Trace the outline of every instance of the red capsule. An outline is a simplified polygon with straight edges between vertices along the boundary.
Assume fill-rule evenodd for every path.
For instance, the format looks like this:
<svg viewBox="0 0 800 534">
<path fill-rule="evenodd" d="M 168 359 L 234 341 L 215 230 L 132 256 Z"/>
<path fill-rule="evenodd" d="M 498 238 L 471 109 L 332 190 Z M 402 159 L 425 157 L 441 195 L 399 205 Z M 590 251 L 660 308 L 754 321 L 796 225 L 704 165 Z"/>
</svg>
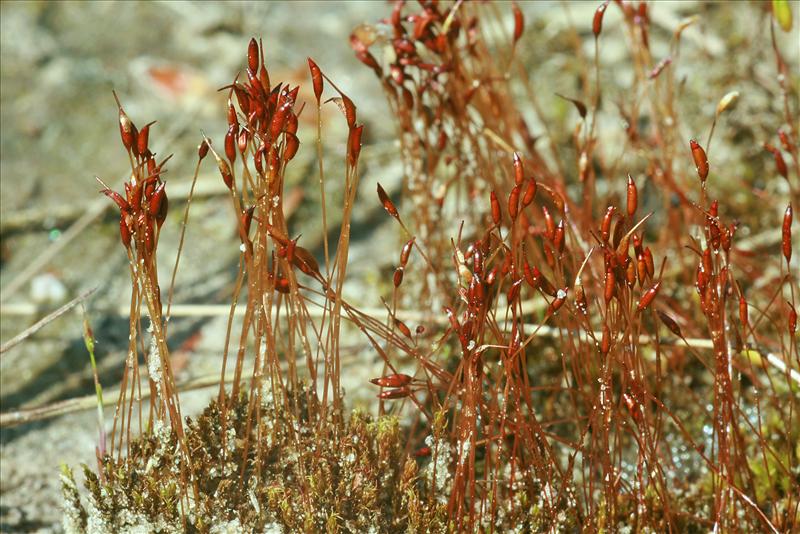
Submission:
<svg viewBox="0 0 800 534">
<path fill-rule="evenodd" d="M 350 129 L 354 128 L 356 121 L 356 107 L 350 98 L 343 94 L 341 94 L 342 102 L 344 109 L 346 120 L 348 125 Z"/>
<path fill-rule="evenodd" d="M 255 72 L 258 68 L 259 64 L 259 50 L 258 45 L 255 39 L 251 37 L 248 47 L 247 57 L 248 63 L 248 67 L 251 71 Z"/>
<path fill-rule="evenodd" d="M 550 282 L 540 271 L 538 267 L 534 266 L 532 271 L 532 275 L 534 280 L 534 287 L 541 289 L 545 293 L 551 296 L 556 297 L 556 291 L 554 287 Z"/>
<path fill-rule="evenodd" d="M 625 279 L 629 287 L 633 288 L 635 284 L 637 274 L 636 263 L 632 260 L 630 256 L 625 257 Z"/>
<path fill-rule="evenodd" d="M 640 254 L 637 259 L 636 265 L 637 271 L 638 280 L 641 288 L 646 281 L 647 277 L 647 269 L 643 254 Z"/>
<path fill-rule="evenodd" d="M 528 179 L 528 180 L 525 192 L 522 199 L 522 207 L 523 209 L 529 205 L 534 199 L 537 189 L 537 181 L 532 177 Z"/>
<path fill-rule="evenodd" d="M 397 209 L 394 204 L 391 200 L 388 195 L 379 183 L 377 185 L 377 193 L 382 204 L 385 210 L 394 218 L 399 219 L 399 214 Z"/>
<path fill-rule="evenodd" d="M 662 281 L 659 281 L 646 291 L 642 297 L 637 307 L 637 311 L 641 312 L 645 310 L 650 305 L 657 295 Z"/>
<path fill-rule="evenodd" d="M 351 166 L 355 166 L 358 160 L 360 153 L 362 144 L 361 142 L 364 125 L 362 124 L 352 129 L 349 134 L 348 139 L 348 161 Z"/>
<path fill-rule="evenodd" d="M 399 329 L 401 333 L 407 337 L 407 338 L 412 339 L 412 335 L 410 330 L 408 326 L 403 322 L 400 320 L 395 318 L 394 321 L 395 326 Z"/>
<path fill-rule="evenodd" d="M 628 175 L 627 190 L 627 213 L 629 218 L 632 218 L 636 211 L 638 204 L 638 193 L 637 188 L 635 183 L 630 175 Z"/>
<path fill-rule="evenodd" d="M 787 305 L 789 306 L 788 323 L 788 328 L 790 336 L 792 336 L 795 334 L 797 325 L 797 313 L 795 307 L 791 303 L 787 301 Z"/>
<path fill-rule="evenodd" d="M 411 394 L 411 390 L 407 386 L 399 388 L 384 391 L 377 395 L 377 399 L 378 398 L 382 400 L 387 400 L 403 398 L 407 397 Z"/>
<path fill-rule="evenodd" d="M 498 271 L 498 267 L 496 265 L 490 272 L 485 275 L 484 281 L 487 286 L 491 286 L 495 281 L 497 276 Z"/>
<path fill-rule="evenodd" d="M 780 175 L 784 178 L 788 180 L 788 169 L 784 159 L 780 150 L 776 148 L 769 144 L 765 143 L 764 148 L 772 153 L 774 157 L 776 169 Z"/>
<path fill-rule="evenodd" d="M 149 157 L 150 153 L 148 146 L 149 136 L 149 130 L 151 125 L 155 123 L 155 121 L 152 121 L 144 126 L 138 133 L 137 138 L 137 147 L 138 153 L 144 157 Z"/>
<path fill-rule="evenodd" d="M 224 146 L 226 156 L 231 163 L 234 163 L 236 159 L 236 139 L 238 132 L 238 125 L 234 123 L 230 125 L 225 137 Z"/>
<path fill-rule="evenodd" d="M 711 252 L 711 248 L 706 248 L 703 252 L 702 261 L 703 269 L 708 276 L 711 276 L 713 272 L 713 266 Z"/>
<path fill-rule="evenodd" d="M 404 269 L 403 267 L 399 267 L 394 271 L 393 278 L 393 283 L 395 288 L 397 288 L 402 284 L 404 273 Z"/>
<path fill-rule="evenodd" d="M 318 263 L 312 254 L 306 248 L 299 246 L 295 246 L 292 260 L 292 264 L 306 274 L 310 276 L 319 277 L 320 273 Z"/>
<path fill-rule="evenodd" d="M 406 386 L 412 382 L 413 378 L 406 374 L 396 373 L 377 378 L 370 379 L 370 382 L 375 385 L 382 387 L 394 388 L 398 388 Z"/>
<path fill-rule="evenodd" d="M 567 296 L 567 288 L 562 288 L 557 291 L 554 300 L 550 304 L 548 308 L 548 314 L 554 314 L 562 307 L 566 300 Z"/>
<path fill-rule="evenodd" d="M 121 210 L 120 217 L 119 225 L 120 235 L 121 241 L 125 248 L 129 248 L 131 241 L 131 232 L 126 220 L 128 216 L 127 212 Z"/>
<path fill-rule="evenodd" d="M 231 190 L 233 189 L 233 177 L 229 165 L 223 160 L 220 157 L 217 162 L 218 164 L 218 168 L 221 174 L 223 181 L 227 187 Z"/>
<path fill-rule="evenodd" d="M 522 160 L 517 152 L 514 152 L 513 157 L 513 163 L 515 183 L 518 187 L 522 184 L 524 179 L 524 172 Z"/>
<path fill-rule="evenodd" d="M 602 25 L 604 14 L 610 0 L 606 0 L 598 7 L 594 15 L 592 25 L 592 30 L 594 35 L 597 40 L 602 30 Z"/>
<path fill-rule="evenodd" d="M 280 277 L 275 280 L 275 290 L 281 293 L 286 294 L 290 292 L 291 287 L 289 279 L 285 277 Z"/>
<path fill-rule="evenodd" d="M 779 138 L 784 149 L 791 153 L 794 149 L 794 145 L 791 141 L 785 130 L 779 128 L 778 133 Z"/>
<path fill-rule="evenodd" d="M 609 353 L 610 349 L 611 341 L 611 337 L 610 330 L 607 324 L 604 324 L 602 330 L 601 347 L 600 345 L 601 354 L 605 356 Z"/>
<path fill-rule="evenodd" d="M 137 140 L 136 129 L 132 122 L 124 111 L 120 105 L 119 108 L 119 122 L 120 132 L 123 144 L 127 150 L 138 149 L 138 147 L 135 147 Z M 114 94 L 114 95 L 116 99 L 116 94 Z"/>
<path fill-rule="evenodd" d="M 127 201 L 118 193 L 112 190 L 105 188 L 100 191 L 115 202 L 122 211 L 128 211 L 131 209 Z M 134 206 L 135 209 L 138 206 Z"/>
<path fill-rule="evenodd" d="M 616 282 L 615 275 L 613 269 L 609 267 L 606 269 L 604 291 L 604 299 L 607 304 L 611 301 L 615 294 Z"/>
<path fill-rule="evenodd" d="M 198 147 L 198 156 L 199 160 L 201 160 L 205 158 L 208 152 L 209 148 L 208 144 L 204 139 Z"/>
<path fill-rule="evenodd" d="M 495 225 L 499 226 L 501 219 L 501 214 L 500 205 L 496 193 L 492 190 L 490 194 L 491 209 L 492 219 Z"/>
<path fill-rule="evenodd" d="M 749 323 L 748 312 L 748 308 L 747 303 L 743 295 L 740 295 L 739 300 L 738 308 L 739 316 L 740 321 L 745 329 L 748 327 Z"/>
<path fill-rule="evenodd" d="M 699 145 L 695 139 L 690 139 L 690 146 L 694 162 L 701 182 L 705 182 L 709 171 L 709 164 L 704 149 Z"/>
<path fill-rule="evenodd" d="M 520 287 L 523 282 L 523 278 L 520 278 L 511 285 L 507 293 L 507 302 L 511 305 L 516 302 L 519 296 L 520 292 Z"/>
<path fill-rule="evenodd" d="M 425 457 L 430 456 L 432 452 L 430 447 L 425 446 L 418 449 L 415 453 L 415 457 Z"/>
<path fill-rule="evenodd" d="M 519 198 L 521 191 L 521 185 L 515 185 L 512 189 L 508 201 L 508 211 L 512 222 L 516 220 L 518 214 L 519 202 Z"/>
<path fill-rule="evenodd" d="M 403 247 L 401 250 L 400 259 L 400 266 L 405 267 L 409 258 L 415 239 L 412 237 Z"/>
<path fill-rule="evenodd" d="M 679 326 L 670 316 L 663 312 L 657 309 L 657 314 L 664 325 L 674 334 L 679 337 L 683 338 L 682 332 Z"/>
<path fill-rule="evenodd" d="M 558 224 L 555 229 L 553 236 L 553 244 L 556 251 L 560 254 L 564 251 L 565 237 L 565 229 L 564 220 L 562 219 Z"/>
<path fill-rule="evenodd" d="M 516 43 L 521 37 L 524 30 L 524 17 L 516 2 L 512 2 L 512 9 L 514 17 L 514 23 L 513 42 Z"/>
<path fill-rule="evenodd" d="M 652 278 L 654 275 L 654 264 L 653 257 L 651 251 L 649 247 L 645 247 L 643 254 L 647 270 L 648 278 Z"/>
<path fill-rule="evenodd" d="M 793 217 L 793 210 L 791 204 L 789 204 L 786 209 L 784 215 L 782 227 L 782 251 L 788 265 L 792 256 L 791 228 Z"/>
<path fill-rule="evenodd" d="M 543 217 L 544 217 L 546 229 L 545 237 L 552 242 L 555 232 L 555 224 L 553 219 L 549 211 L 546 206 L 542 206 Z"/>
<path fill-rule="evenodd" d="M 610 236 L 611 225 L 616 208 L 612 206 L 609 206 L 606 211 L 605 215 L 604 215 L 601 227 L 601 237 L 603 241 L 607 243 Z"/>
<path fill-rule="evenodd" d="M 151 217 L 155 217 L 160 210 L 161 206 L 161 203 L 165 197 L 164 189 L 166 184 L 163 182 L 158 185 L 150 196 L 149 200 L 148 209 L 148 213 Z"/>
</svg>

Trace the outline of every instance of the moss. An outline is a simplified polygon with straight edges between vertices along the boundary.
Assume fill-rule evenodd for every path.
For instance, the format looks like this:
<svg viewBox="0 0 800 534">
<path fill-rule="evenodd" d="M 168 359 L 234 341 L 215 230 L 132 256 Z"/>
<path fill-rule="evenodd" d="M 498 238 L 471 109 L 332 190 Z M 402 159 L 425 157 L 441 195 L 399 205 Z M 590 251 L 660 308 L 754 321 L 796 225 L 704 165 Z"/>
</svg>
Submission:
<svg viewBox="0 0 800 534">
<path fill-rule="evenodd" d="M 219 407 L 213 401 L 200 417 L 187 423 L 187 439 L 192 455 L 191 476 L 197 483 L 198 495 L 181 503 L 181 473 L 176 437 L 163 428 L 133 441 L 130 455 L 119 462 L 106 457 L 102 464 L 103 479 L 84 465 L 85 485 L 89 494 L 86 506 L 80 500 L 72 473 L 66 467 L 61 479 L 67 508 L 65 515 L 72 532 L 119 531 L 144 528 L 156 531 L 225 532 L 234 523 L 243 529 L 260 531 L 280 527 L 283 531 L 344 532 L 362 531 L 395 532 L 443 531 L 446 511 L 443 505 L 432 504 L 419 476 L 416 462 L 405 453 L 398 418 L 386 416 L 375 420 L 358 410 L 337 427 L 333 419 L 322 426 L 303 419 L 290 434 L 288 421 L 275 421 L 272 432 L 259 438 L 270 445 L 249 448 L 261 451 L 257 456 L 250 451 L 243 474 L 239 468 L 244 454 L 247 402 L 242 397 L 229 414 L 228 445 L 222 445 Z M 272 405 L 264 407 L 266 413 L 279 413 Z M 254 428 L 250 440 L 258 439 Z"/>
</svg>

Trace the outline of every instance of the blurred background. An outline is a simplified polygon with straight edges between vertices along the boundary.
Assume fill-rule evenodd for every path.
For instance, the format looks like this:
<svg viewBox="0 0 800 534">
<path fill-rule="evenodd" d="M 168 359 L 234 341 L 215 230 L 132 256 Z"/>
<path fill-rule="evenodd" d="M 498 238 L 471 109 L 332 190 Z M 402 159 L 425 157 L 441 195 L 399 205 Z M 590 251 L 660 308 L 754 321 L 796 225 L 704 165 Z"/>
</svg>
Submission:
<svg viewBox="0 0 800 534">
<path fill-rule="evenodd" d="M 261 3 L 149 2 L 0 2 L 0 288 L 0 409 L 5 417 L 0 433 L 0 532 L 60 530 L 59 463 L 93 465 L 97 433 L 93 403 L 60 416 L 16 425 L 10 413 L 94 394 L 92 371 L 81 335 L 83 316 L 78 305 L 14 347 L 4 348 L 17 334 L 85 291 L 96 289 L 84 303 L 97 341 L 98 375 L 110 397 L 120 380 L 127 341 L 130 288 L 127 258 L 119 242 L 117 219 L 94 176 L 118 191 L 130 168 L 119 138 L 117 111 L 111 91 L 116 90 L 128 115 L 139 127 L 154 119 L 149 145 L 161 158 L 173 153 L 166 176 L 171 209 L 160 240 L 160 271 L 171 272 L 201 130 L 220 144 L 225 131 L 225 92 L 216 91 L 243 69 L 249 37 L 263 38 L 271 80 L 304 85 L 300 98 L 308 98 L 308 55 L 357 103 L 360 121 L 366 123 L 361 189 L 350 256 L 349 299 L 358 305 L 379 310 L 401 239 L 373 196 L 378 179 L 393 194 L 399 191 L 402 170 L 392 135 L 395 129 L 376 78 L 354 58 L 347 39 L 354 27 L 389 15 L 392 7 L 382 2 L 275 2 Z M 756 141 L 775 132 L 754 131 L 754 113 L 777 112 L 772 51 L 751 48 L 751 39 L 766 43 L 763 5 L 738 3 L 659 2 L 651 6 L 654 57 L 664 57 L 672 31 L 683 17 L 700 13 L 700 23 L 686 31 L 687 51 L 680 68 L 686 72 L 686 107 L 680 114 L 704 133 L 719 97 L 734 88 L 743 94 L 738 111 L 729 121 L 738 138 L 721 128 L 716 139 L 715 159 L 753 187 L 769 191 L 758 171 L 770 162 Z M 218 374 L 229 301 L 239 253 L 234 215 L 215 166 L 207 161 L 200 171 L 177 282 L 169 342 L 179 383 Z M 553 93 L 578 94 L 583 63 L 573 55 L 574 39 L 583 39 L 585 55 L 591 57 L 591 16 L 598 3 L 520 2 L 528 23 L 518 51 L 541 91 L 541 104 L 559 125 L 572 107 Z M 295 199 L 289 224 L 308 247 L 318 249 L 321 238 L 316 184 L 315 115 L 312 105 L 302 117 L 300 151 L 287 172 L 287 192 Z M 613 30 L 621 15 L 610 8 L 604 26 L 603 75 L 611 87 L 605 120 L 622 123 L 614 113 L 614 98 L 625 98 L 624 85 L 631 73 L 614 65 L 627 63 L 626 39 Z M 359 385 L 380 374 L 380 361 L 356 335 L 349 346 L 348 400 L 367 403 L 375 391 L 360 392 Z M 326 172 L 335 206 L 337 165 L 341 163 L 347 131 L 337 109 L 330 104 L 325 111 Z M 185 415 L 204 408 L 214 389 L 199 389 L 181 394 Z M 778 36 L 791 64 L 797 66 L 797 26 L 791 34 Z M 551 130 L 565 148 L 570 144 L 571 124 Z M 509 3 L 499 5 L 511 25 Z M 113 408 L 105 408 L 108 431 Z M 726 145 L 725 139 L 736 141 L 737 151 Z"/>
</svg>

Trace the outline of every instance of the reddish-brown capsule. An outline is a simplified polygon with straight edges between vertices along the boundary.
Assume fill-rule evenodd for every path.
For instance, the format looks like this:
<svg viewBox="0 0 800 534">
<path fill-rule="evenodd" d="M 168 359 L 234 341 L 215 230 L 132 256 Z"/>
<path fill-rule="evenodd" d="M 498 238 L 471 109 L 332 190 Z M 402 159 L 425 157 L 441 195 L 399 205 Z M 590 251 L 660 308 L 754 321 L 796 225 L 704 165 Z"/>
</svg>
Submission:
<svg viewBox="0 0 800 534">
<path fill-rule="evenodd" d="M 616 287 L 616 277 L 614 274 L 614 270 L 610 266 L 606 271 L 605 287 L 603 291 L 603 298 L 606 302 L 608 304 L 614 296 L 615 291 Z"/>
<path fill-rule="evenodd" d="M 786 209 L 784 215 L 782 227 L 782 251 L 788 265 L 790 261 L 792 253 L 791 228 L 793 217 L 793 212 L 791 204 L 789 204 Z"/>
<path fill-rule="evenodd" d="M 391 200 L 388 195 L 379 183 L 377 185 L 377 192 L 379 199 L 383 206 L 386 211 L 394 218 L 399 219 L 399 214 L 397 209 L 394 204 Z"/>
<path fill-rule="evenodd" d="M 341 94 L 342 102 L 347 123 L 350 129 L 354 128 L 356 121 L 356 107 L 350 98 L 343 94 Z"/>
<path fill-rule="evenodd" d="M 430 456 L 432 452 L 430 447 L 426 446 L 424 446 L 420 448 L 414 453 L 415 457 L 425 457 Z"/>
<path fill-rule="evenodd" d="M 377 395 L 378 398 L 382 400 L 387 400 L 403 398 L 407 397 L 411 394 L 411 390 L 407 386 L 399 388 L 384 391 Z"/>
<path fill-rule="evenodd" d="M 556 297 L 556 291 L 554 287 L 550 281 L 542 274 L 538 267 L 534 266 L 532 271 L 532 275 L 534 280 L 534 287 L 539 288 L 545 293 L 551 296 Z"/>
<path fill-rule="evenodd" d="M 501 213 L 499 201 L 495 192 L 496 191 L 491 191 L 490 195 L 491 209 L 492 219 L 495 225 L 499 225 L 501 221 Z"/>
<path fill-rule="evenodd" d="M 280 277 L 275 280 L 275 290 L 281 293 L 286 294 L 290 293 L 291 285 L 289 279 L 285 277 Z"/>
<path fill-rule="evenodd" d="M 137 145 L 138 153 L 144 157 L 148 157 L 150 154 L 148 146 L 149 136 L 149 130 L 151 125 L 155 123 L 155 121 L 152 121 L 144 126 L 138 133 L 137 138 Z"/>
<path fill-rule="evenodd" d="M 408 261 L 415 239 L 413 237 L 402 247 L 400 257 L 400 266 L 405 267 Z"/>
<path fill-rule="evenodd" d="M 514 151 L 513 158 L 513 164 L 515 184 L 519 186 L 523 183 L 524 179 L 524 172 L 523 163 L 518 153 Z"/>
<path fill-rule="evenodd" d="M 528 179 L 527 184 L 522 200 L 522 207 L 523 209 L 529 205 L 534 199 L 537 189 L 537 181 L 532 177 Z"/>
<path fill-rule="evenodd" d="M 772 153 L 774 157 L 776 169 L 783 178 L 788 180 L 788 169 L 784 159 L 780 150 L 766 143 L 765 142 L 764 148 Z"/>
<path fill-rule="evenodd" d="M 548 314 L 553 314 L 557 312 L 561 308 L 565 302 L 567 297 L 567 288 L 560 288 L 556 293 L 554 300 L 550 304 L 548 310 Z"/>
<path fill-rule="evenodd" d="M 625 279 L 629 287 L 633 288 L 636 282 L 637 272 L 636 264 L 629 255 L 625 259 Z"/>
<path fill-rule="evenodd" d="M 518 214 L 519 202 L 519 198 L 521 191 L 521 185 L 515 185 L 512 189 L 508 201 L 508 210 L 511 220 L 514 221 L 516 220 Z"/>
<path fill-rule="evenodd" d="M 657 295 L 660 287 L 661 281 L 659 281 L 644 293 L 637 307 L 637 311 L 641 312 L 645 310 L 650 305 Z"/>
<path fill-rule="evenodd" d="M 514 25 L 513 42 L 516 43 L 521 37 L 524 30 L 524 16 L 516 2 L 512 2 L 512 9 L 514 17 Z"/>
<path fill-rule="evenodd" d="M 740 295 L 739 300 L 738 309 L 740 322 L 741 322 L 744 328 L 747 328 L 749 324 L 748 312 L 748 308 L 747 303 L 743 295 Z"/>
<path fill-rule="evenodd" d="M 238 126 L 235 124 L 231 124 L 226 134 L 224 142 L 224 147 L 226 156 L 231 163 L 234 163 L 236 159 L 236 139 L 238 132 Z"/>
<path fill-rule="evenodd" d="M 322 78 L 322 72 L 312 58 L 308 58 L 308 68 L 311 72 L 311 84 L 314 88 L 314 94 L 317 98 L 317 104 L 319 104 L 322 94 L 323 83 Z"/>
<path fill-rule="evenodd" d="M 518 296 L 519 298 L 521 284 L 522 284 L 524 279 L 520 278 L 511 285 L 507 293 L 507 301 L 510 305 L 517 301 Z"/>
<path fill-rule="evenodd" d="M 404 267 L 399 267 L 394 271 L 393 278 L 393 283 L 395 288 L 397 288 L 402 284 L 404 273 Z"/>
<path fill-rule="evenodd" d="M 126 220 L 128 215 L 126 211 L 121 211 L 119 225 L 121 242 L 126 248 L 130 248 L 131 237 L 131 233 Z"/>
<path fill-rule="evenodd" d="M 248 61 L 248 67 L 251 71 L 255 72 L 258 68 L 259 64 L 259 50 L 258 45 L 255 39 L 251 37 L 248 47 L 247 57 Z"/>
<path fill-rule="evenodd" d="M 602 30 L 603 17 L 609 2 L 609 0 L 606 0 L 598 7 L 594 15 L 592 25 L 592 30 L 595 38 L 598 38 Z"/>
<path fill-rule="evenodd" d="M 709 164 L 704 150 L 695 139 L 690 139 L 690 146 L 694 162 L 701 182 L 705 182 L 709 171 Z"/>
<path fill-rule="evenodd" d="M 355 166 L 359 157 L 362 144 L 361 142 L 364 125 L 362 124 L 352 129 L 348 137 L 348 161 L 351 166 Z"/>
<path fill-rule="evenodd" d="M 249 140 L 249 133 L 247 129 L 242 129 L 239 133 L 237 137 L 237 148 L 239 152 L 243 155 L 247 148 Z"/>
<path fill-rule="evenodd" d="M 407 337 L 407 338 L 412 339 L 412 335 L 410 330 L 408 326 L 403 322 L 400 320 L 395 318 L 394 321 L 395 326 L 399 329 L 401 333 Z"/>
<path fill-rule="evenodd" d="M 651 251 L 649 247 L 645 247 L 643 254 L 646 266 L 648 278 L 652 278 L 654 275 L 654 264 L 653 257 Z"/>
<path fill-rule="evenodd" d="M 779 128 L 778 133 L 779 138 L 784 149 L 793 153 L 794 145 L 791 141 L 785 130 Z"/>
<path fill-rule="evenodd" d="M 542 206 L 542 210 L 546 228 L 546 232 L 545 237 L 552 241 L 555 231 L 555 224 L 553 219 L 549 211 L 546 206 Z"/>
<path fill-rule="evenodd" d="M 647 280 L 647 269 L 643 254 L 640 254 L 637 259 L 636 265 L 637 271 L 638 280 L 641 288 Z"/>
<path fill-rule="evenodd" d="M 218 168 L 221 174 L 223 181 L 228 189 L 233 190 L 233 177 L 229 166 L 227 162 L 219 157 L 218 162 Z"/>
<path fill-rule="evenodd" d="M 790 336 L 792 336 L 795 334 L 797 325 L 797 313 L 795 307 L 787 300 L 787 305 L 789 306 L 788 323 L 788 328 Z"/>
<path fill-rule="evenodd" d="M 198 156 L 199 160 L 201 160 L 205 158 L 208 152 L 209 148 L 208 144 L 204 139 L 198 147 Z"/>
<path fill-rule="evenodd" d="M 370 379 L 370 382 L 375 385 L 382 387 L 394 388 L 398 388 L 406 386 L 412 382 L 413 378 L 406 374 L 396 373 L 377 378 Z"/>
<path fill-rule="evenodd" d="M 161 203 L 165 197 L 165 193 L 164 192 L 166 183 L 162 182 L 155 189 L 149 199 L 148 208 L 148 213 L 151 217 L 155 217 L 161 209 Z"/>
<path fill-rule="evenodd" d="M 679 337 L 683 338 L 682 332 L 679 326 L 670 316 L 663 312 L 657 309 L 657 313 L 662 323 L 674 334 Z"/>
<path fill-rule="evenodd" d="M 104 194 L 111 199 L 117 204 L 121 211 L 130 211 L 130 206 L 127 201 L 124 197 L 118 193 L 112 190 L 106 188 L 100 191 L 100 192 Z M 134 206 L 135 208 L 139 206 Z"/>
<path fill-rule="evenodd" d="M 627 190 L 627 213 L 629 218 L 632 218 L 635 213 L 637 209 L 638 203 L 638 191 L 635 183 L 630 175 L 628 175 Z"/>
<path fill-rule="evenodd" d="M 616 208 L 613 206 L 609 206 L 603 218 L 601 228 L 601 237 L 603 241 L 607 243 L 610 235 L 611 224 L 613 220 L 613 216 Z"/>
<path fill-rule="evenodd" d="M 120 132 L 123 144 L 127 150 L 131 150 L 137 142 L 136 137 L 136 129 L 132 122 L 124 111 L 120 105 L 119 110 L 119 122 Z"/>
<path fill-rule="evenodd" d="M 553 234 L 553 244 L 556 251 L 560 254 L 564 251 L 565 237 L 565 229 L 564 220 L 562 219 L 557 225 Z"/>
<path fill-rule="evenodd" d="M 602 355 L 607 355 L 610 350 L 611 341 L 611 337 L 610 330 L 607 324 L 604 324 L 603 326 L 601 342 L 600 350 Z"/>
<path fill-rule="evenodd" d="M 711 248 L 706 248 L 703 252 L 702 259 L 702 263 L 704 272 L 710 277 L 713 273 L 713 266 L 711 252 Z"/>
</svg>

